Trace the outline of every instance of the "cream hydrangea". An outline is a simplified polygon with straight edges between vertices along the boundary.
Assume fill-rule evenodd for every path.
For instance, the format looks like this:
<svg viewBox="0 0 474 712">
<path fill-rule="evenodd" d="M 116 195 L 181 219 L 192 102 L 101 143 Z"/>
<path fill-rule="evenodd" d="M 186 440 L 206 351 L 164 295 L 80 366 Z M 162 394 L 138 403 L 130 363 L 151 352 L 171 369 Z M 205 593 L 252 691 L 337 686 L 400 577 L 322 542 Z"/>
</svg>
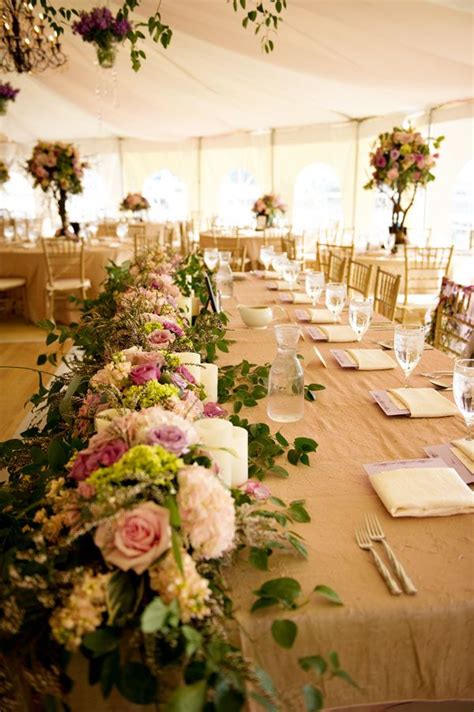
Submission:
<svg viewBox="0 0 474 712">
<path fill-rule="evenodd" d="M 111 574 L 102 574 L 96 575 L 89 571 L 81 572 L 81 576 L 63 606 L 55 610 L 50 619 L 50 624 L 54 638 L 69 651 L 76 651 L 81 644 L 83 636 L 94 631 L 101 624 L 103 614 L 106 610 L 106 588 Z"/>
<path fill-rule="evenodd" d="M 179 570 L 172 552 L 168 552 L 160 562 L 151 568 L 149 572 L 151 588 L 159 594 L 164 603 L 168 604 L 177 599 L 179 604 L 181 621 L 186 623 L 193 619 L 202 619 L 209 615 L 210 610 L 206 602 L 212 597 L 208 582 L 197 572 L 195 563 L 189 554 L 182 550 L 181 555 L 183 567 L 183 574 Z"/>
<path fill-rule="evenodd" d="M 93 388 L 98 386 L 105 385 L 114 386 L 118 387 L 122 386 L 127 382 L 132 366 L 131 361 L 120 361 L 115 363 L 113 362 L 108 363 L 105 367 L 97 372 L 91 379 L 90 384 Z"/>
<path fill-rule="evenodd" d="M 200 466 L 191 466 L 180 471 L 178 475 L 179 489 L 177 499 L 181 517 L 182 530 L 195 552 L 196 558 L 205 559 L 219 558 L 222 554 L 232 547 L 235 533 L 235 513 L 233 500 L 230 491 L 226 489 L 212 472 Z"/>
</svg>

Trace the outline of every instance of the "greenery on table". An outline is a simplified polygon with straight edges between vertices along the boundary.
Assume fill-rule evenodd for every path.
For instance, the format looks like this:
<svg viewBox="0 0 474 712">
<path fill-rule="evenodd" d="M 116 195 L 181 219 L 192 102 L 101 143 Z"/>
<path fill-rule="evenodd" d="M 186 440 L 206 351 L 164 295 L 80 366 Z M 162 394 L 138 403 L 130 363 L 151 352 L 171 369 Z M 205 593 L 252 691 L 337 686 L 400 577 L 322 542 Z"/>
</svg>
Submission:
<svg viewBox="0 0 474 712">
<path fill-rule="evenodd" d="M 160 1 L 152 14 L 144 18 L 139 14 L 142 4 L 142 0 L 124 0 L 116 16 L 118 21 L 126 20 L 131 23 L 131 28 L 125 39 L 130 43 L 130 53 L 132 68 L 137 72 L 141 67 L 142 63 L 148 56 L 143 48 L 145 41 L 149 39 L 167 49 L 172 39 L 173 31 L 163 18 Z M 287 0 L 225 0 L 231 6 L 235 13 L 244 14 L 241 23 L 244 28 L 253 27 L 255 35 L 260 35 L 262 48 L 267 54 L 273 51 L 274 45 L 273 37 L 283 20 L 282 15 L 287 6 Z M 39 6 L 45 18 L 54 32 L 61 36 L 80 16 L 82 8 L 67 7 L 44 0 L 31 0 L 31 5 L 35 7 Z"/>
</svg>

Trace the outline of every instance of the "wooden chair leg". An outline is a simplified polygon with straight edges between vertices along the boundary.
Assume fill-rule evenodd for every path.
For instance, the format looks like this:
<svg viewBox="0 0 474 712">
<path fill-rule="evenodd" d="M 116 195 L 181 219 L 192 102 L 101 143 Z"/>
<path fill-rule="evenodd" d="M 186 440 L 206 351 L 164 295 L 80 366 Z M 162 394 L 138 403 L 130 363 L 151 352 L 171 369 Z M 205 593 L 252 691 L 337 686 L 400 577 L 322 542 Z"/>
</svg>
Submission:
<svg viewBox="0 0 474 712">
<path fill-rule="evenodd" d="M 54 322 L 54 291 L 49 292 L 51 291 L 47 291 L 46 305 L 47 317 L 49 320 Z"/>
</svg>

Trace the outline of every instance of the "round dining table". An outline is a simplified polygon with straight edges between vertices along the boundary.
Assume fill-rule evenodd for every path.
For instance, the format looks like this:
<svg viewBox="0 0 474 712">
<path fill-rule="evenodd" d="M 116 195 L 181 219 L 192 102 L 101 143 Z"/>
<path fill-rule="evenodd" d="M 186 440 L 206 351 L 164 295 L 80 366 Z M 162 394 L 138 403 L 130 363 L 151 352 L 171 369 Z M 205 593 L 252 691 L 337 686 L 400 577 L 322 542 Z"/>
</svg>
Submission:
<svg viewBox="0 0 474 712">
<path fill-rule="evenodd" d="M 0 278 L 9 277 L 20 277 L 26 279 L 24 314 L 27 319 L 34 322 L 47 318 L 46 300 L 47 266 L 43 250 L 40 244 L 28 243 L 5 243 L 0 245 Z M 106 276 L 106 266 L 110 261 L 121 262 L 133 256 L 133 247 L 128 244 L 112 240 L 104 241 L 96 240 L 97 244 L 89 244 L 85 246 L 84 254 L 85 258 L 85 274 L 92 284 L 86 296 L 93 297 L 98 295 L 100 287 Z M 55 320 L 63 323 L 67 323 L 78 316 L 67 299 L 57 299 L 55 306 Z"/>
</svg>

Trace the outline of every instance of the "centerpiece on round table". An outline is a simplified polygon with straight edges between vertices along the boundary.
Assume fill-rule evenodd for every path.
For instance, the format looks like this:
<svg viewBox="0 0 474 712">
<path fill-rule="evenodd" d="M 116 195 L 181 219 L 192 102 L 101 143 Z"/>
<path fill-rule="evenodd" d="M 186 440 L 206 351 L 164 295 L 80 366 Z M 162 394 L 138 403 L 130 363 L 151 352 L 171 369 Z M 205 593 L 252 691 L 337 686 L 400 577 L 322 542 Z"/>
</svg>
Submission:
<svg viewBox="0 0 474 712">
<path fill-rule="evenodd" d="M 4 82 L 0 81 L 0 115 L 5 115 L 7 111 L 8 103 L 11 101 L 15 101 L 16 97 L 20 90 L 13 88 L 9 82 Z"/>
<path fill-rule="evenodd" d="M 273 226 L 277 217 L 282 216 L 286 213 L 287 207 L 282 201 L 280 196 L 273 193 L 262 195 L 254 204 L 252 210 L 256 214 L 257 220 L 257 229 L 262 229 Z"/>
<path fill-rule="evenodd" d="M 106 68 L 110 68 L 114 66 L 117 50 L 117 45 L 123 41 L 127 35 L 132 29 L 132 24 L 119 12 L 115 18 L 109 8 L 105 7 L 97 7 L 88 12 L 80 12 L 80 19 L 72 24 L 73 33 L 80 35 L 84 41 L 94 44 L 96 48 L 98 61 L 101 67 Z"/>
<path fill-rule="evenodd" d="M 2 161 L 0 161 L 0 186 L 1 186 L 8 181 L 10 177 L 8 169 L 6 164 Z"/>
<path fill-rule="evenodd" d="M 67 234 L 68 221 L 66 207 L 68 195 L 81 193 L 83 189 L 82 184 L 83 171 L 87 164 L 81 161 L 76 147 L 72 144 L 57 142 L 40 142 L 35 145 L 31 158 L 27 161 L 26 168 L 34 180 L 34 187 L 39 186 L 45 193 L 50 191 L 56 201 L 61 224 L 59 234 L 63 235 Z"/>
<path fill-rule="evenodd" d="M 131 213 L 140 219 L 143 219 L 143 213 L 151 207 L 147 199 L 140 193 L 136 192 L 137 193 L 128 193 L 125 197 L 120 204 L 120 210 L 125 212 L 127 211 Z"/>
<path fill-rule="evenodd" d="M 420 187 L 424 187 L 436 178 L 432 171 L 440 154 L 431 152 L 429 140 L 424 139 L 422 135 L 412 127 L 406 129 L 395 127 L 392 131 L 380 134 L 370 154 L 370 164 L 373 169 L 372 177 L 364 187 L 367 190 L 375 188 L 389 196 L 392 203 L 392 221 L 388 231 L 395 236 L 395 243 L 392 252 L 397 252 L 397 246 L 407 242 L 407 229 L 405 225 L 407 215 L 414 203 L 417 192 Z M 440 136 L 433 140 L 434 150 L 438 149 L 444 137 Z"/>
</svg>

